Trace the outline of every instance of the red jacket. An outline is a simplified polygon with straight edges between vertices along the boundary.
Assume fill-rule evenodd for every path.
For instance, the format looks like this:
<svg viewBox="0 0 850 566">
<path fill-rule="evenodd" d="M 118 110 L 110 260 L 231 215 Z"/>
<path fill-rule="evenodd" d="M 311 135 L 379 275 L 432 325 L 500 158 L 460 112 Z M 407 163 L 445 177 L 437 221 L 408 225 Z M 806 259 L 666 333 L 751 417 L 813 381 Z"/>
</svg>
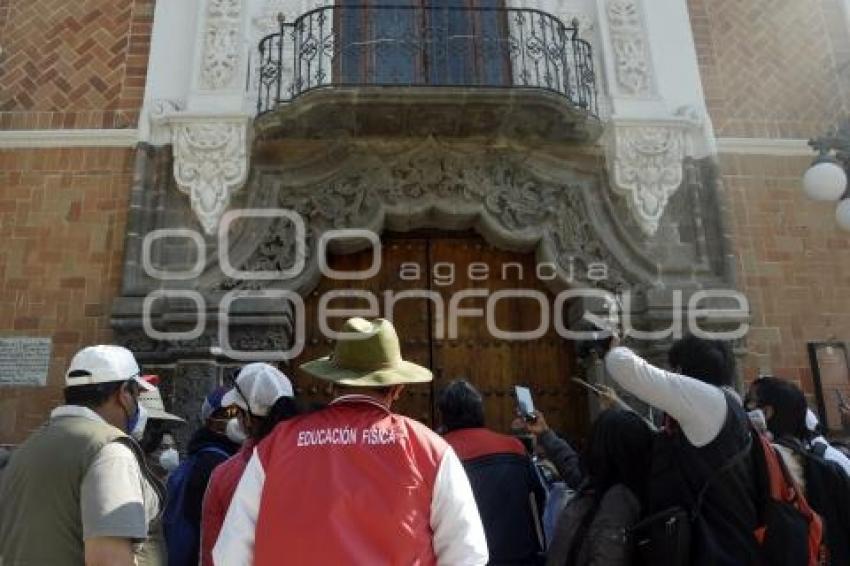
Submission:
<svg viewBox="0 0 850 566">
<path fill-rule="evenodd" d="M 516 438 L 494 432 L 482 427 L 483 428 L 470 428 L 458 429 L 445 434 L 444 438 L 462 461 L 470 460 L 487 455 L 501 453 L 515 454 L 526 457 L 527 453 L 522 443 Z"/>
<path fill-rule="evenodd" d="M 255 443 L 249 439 L 243 445 L 239 452 L 213 470 L 203 501 L 201 532 L 201 553 L 200 562 L 202 566 L 213 566 L 212 551 L 222 526 L 234 493 L 246 466 L 253 452 Z"/>
<path fill-rule="evenodd" d="M 446 447 L 445 443 L 419 423 L 392 413 L 376 403 L 350 403 L 342 402 L 278 428 L 267 441 L 260 444 L 257 453 L 267 473 L 256 531 L 255 564 L 346 564 L 355 556 L 361 564 L 436 564 L 432 546 L 430 520 L 431 497 L 438 466 Z"/>
<path fill-rule="evenodd" d="M 418 422 L 392 413 L 379 401 L 363 395 L 346 395 L 335 400 L 325 409 L 284 422 L 257 446 L 236 490 L 213 553 L 216 564 L 382 564 L 480 566 L 487 563 L 486 539 L 470 485 L 459 459 L 444 440 Z"/>
</svg>

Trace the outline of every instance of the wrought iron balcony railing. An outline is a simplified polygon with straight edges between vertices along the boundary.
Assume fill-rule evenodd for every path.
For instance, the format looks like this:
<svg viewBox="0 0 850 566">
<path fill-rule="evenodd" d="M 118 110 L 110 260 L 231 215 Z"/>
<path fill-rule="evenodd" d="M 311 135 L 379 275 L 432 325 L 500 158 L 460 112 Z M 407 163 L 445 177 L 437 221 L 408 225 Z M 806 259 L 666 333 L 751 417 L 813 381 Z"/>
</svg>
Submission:
<svg viewBox="0 0 850 566">
<path fill-rule="evenodd" d="M 344 1 L 336 5 L 314 9 L 289 22 L 279 19 L 281 30 L 262 39 L 259 45 L 259 64 L 255 65 L 259 115 L 312 90 L 327 87 L 398 86 L 425 87 L 474 87 L 540 89 L 561 95 L 576 107 L 593 116 L 598 114 L 596 84 L 591 45 L 579 37 L 577 22 L 567 25 L 552 15 L 533 9 L 485 7 L 474 8 L 439 5 L 353 5 Z"/>
</svg>

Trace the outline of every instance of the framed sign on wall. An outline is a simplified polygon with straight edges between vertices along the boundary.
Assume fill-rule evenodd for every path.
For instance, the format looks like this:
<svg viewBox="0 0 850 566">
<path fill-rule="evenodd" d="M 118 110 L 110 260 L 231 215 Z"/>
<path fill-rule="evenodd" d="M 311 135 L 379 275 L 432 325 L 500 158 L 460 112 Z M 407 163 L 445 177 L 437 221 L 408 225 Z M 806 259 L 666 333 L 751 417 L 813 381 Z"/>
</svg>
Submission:
<svg viewBox="0 0 850 566">
<path fill-rule="evenodd" d="M 812 371 L 820 421 L 826 430 L 832 433 L 845 433 L 850 432 L 850 359 L 847 346 L 844 342 L 829 341 L 825 342 L 808 342 L 808 350 Z"/>
</svg>

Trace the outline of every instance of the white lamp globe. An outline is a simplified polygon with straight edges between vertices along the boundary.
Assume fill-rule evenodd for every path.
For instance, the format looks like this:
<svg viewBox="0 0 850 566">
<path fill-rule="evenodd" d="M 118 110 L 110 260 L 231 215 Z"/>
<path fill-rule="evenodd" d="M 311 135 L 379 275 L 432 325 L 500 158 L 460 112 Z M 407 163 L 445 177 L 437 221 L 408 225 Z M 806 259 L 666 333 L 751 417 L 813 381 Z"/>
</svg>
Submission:
<svg viewBox="0 0 850 566">
<path fill-rule="evenodd" d="M 850 231 L 850 198 L 847 198 L 840 201 L 836 210 L 836 218 L 839 225 L 844 231 Z"/>
<path fill-rule="evenodd" d="M 831 160 L 821 160 L 813 164 L 806 172 L 803 178 L 803 190 L 809 198 L 819 201 L 838 201 L 844 193 L 847 187 L 847 176 L 842 166 Z"/>
</svg>

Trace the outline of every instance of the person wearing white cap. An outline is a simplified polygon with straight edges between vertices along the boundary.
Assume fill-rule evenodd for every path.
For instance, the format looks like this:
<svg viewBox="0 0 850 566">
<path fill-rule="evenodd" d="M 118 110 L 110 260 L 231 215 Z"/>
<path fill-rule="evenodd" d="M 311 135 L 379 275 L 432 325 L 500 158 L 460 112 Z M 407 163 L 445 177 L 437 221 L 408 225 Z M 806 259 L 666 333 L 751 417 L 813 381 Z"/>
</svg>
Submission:
<svg viewBox="0 0 850 566">
<path fill-rule="evenodd" d="M 146 466 L 141 448 L 129 435 L 140 436 L 143 430 L 146 414 L 138 399 L 141 390 L 148 390 L 152 387 L 140 378 L 140 371 L 132 352 L 119 346 L 92 346 L 79 351 L 72 360 L 65 376 L 65 404 L 53 410 L 47 423 L 32 434 L 14 453 L 0 488 L 0 557 L 1 564 L 102 565 L 128 566 L 135 564 L 136 544 L 146 539 L 150 522 L 158 516 L 164 494 L 161 484 Z"/>
<path fill-rule="evenodd" d="M 277 424 L 296 415 L 298 411 L 291 382 L 280 370 L 266 363 L 251 363 L 241 369 L 232 387 L 222 398 L 222 407 L 233 406 L 238 409 L 235 433 L 243 435 L 245 439 L 240 452 L 215 469 L 211 477 L 204 499 L 202 517 L 201 566 L 212 566 L 212 549 L 217 539 L 238 483 L 256 445 L 275 428 Z"/>
<path fill-rule="evenodd" d="M 820 432 L 819 420 L 811 409 L 807 409 L 806 420 L 806 428 L 810 435 L 809 444 L 812 451 L 817 455 L 827 460 L 833 461 L 839 465 L 850 478 L 850 459 L 841 452 L 829 444 L 825 437 Z"/>
</svg>

